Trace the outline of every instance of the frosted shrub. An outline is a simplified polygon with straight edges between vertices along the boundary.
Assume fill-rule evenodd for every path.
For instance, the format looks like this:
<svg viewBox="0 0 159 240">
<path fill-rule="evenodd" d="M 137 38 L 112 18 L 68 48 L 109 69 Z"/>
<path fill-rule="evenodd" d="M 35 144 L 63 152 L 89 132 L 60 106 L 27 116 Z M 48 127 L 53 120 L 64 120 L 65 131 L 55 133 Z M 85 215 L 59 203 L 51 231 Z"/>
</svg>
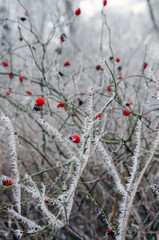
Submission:
<svg viewBox="0 0 159 240">
<path fill-rule="evenodd" d="M 76 1 L 56 1 L 55 5 L 48 1 L 22 1 L 18 0 L 15 4 L 14 0 L 8 5 L 0 6 L 2 25 L 0 31 L 1 56 L 0 71 L 0 94 L 1 104 L 0 123 L 1 133 L 0 137 L 1 163 L 0 167 L 1 217 L 0 238 L 15 239 L 75 239 L 92 240 L 115 239 L 119 240 L 146 239 L 157 239 L 159 230 L 158 207 L 158 147 L 159 143 L 158 102 L 159 80 L 158 82 L 159 44 L 154 31 L 152 42 L 145 36 L 145 48 L 128 47 L 124 44 L 118 49 L 118 41 L 125 40 L 125 35 L 120 38 L 120 32 L 114 32 L 114 27 L 117 23 L 117 19 L 109 6 L 110 1 L 101 1 L 101 16 L 100 25 L 93 32 L 90 26 L 96 26 L 93 17 L 88 27 L 84 21 L 82 5 L 78 5 Z M 152 29 L 147 22 L 147 30 L 142 27 L 143 22 L 148 20 L 143 16 L 138 16 L 141 20 L 140 35 L 136 35 L 134 42 L 139 38 L 143 39 L 141 28 L 146 36 Z M 120 15 L 120 23 L 124 20 Z M 133 41 L 130 37 L 130 46 Z M 17 11 L 11 11 L 16 7 Z M 151 19 L 155 22 L 155 16 Z"/>
</svg>

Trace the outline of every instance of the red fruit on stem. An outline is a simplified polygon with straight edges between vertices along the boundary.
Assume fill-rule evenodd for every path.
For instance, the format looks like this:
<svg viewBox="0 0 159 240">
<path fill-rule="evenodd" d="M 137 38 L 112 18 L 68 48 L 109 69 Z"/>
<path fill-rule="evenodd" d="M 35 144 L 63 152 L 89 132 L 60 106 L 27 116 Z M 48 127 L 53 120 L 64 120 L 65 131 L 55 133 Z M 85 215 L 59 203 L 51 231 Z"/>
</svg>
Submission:
<svg viewBox="0 0 159 240">
<path fill-rule="evenodd" d="M 129 106 L 133 104 L 134 103 L 130 100 L 127 100 L 127 101 L 126 105 Z"/>
<path fill-rule="evenodd" d="M 124 117 L 125 116 L 129 116 L 130 115 L 130 111 L 127 109 L 126 108 L 123 112 Z"/>
<path fill-rule="evenodd" d="M 115 60 L 116 62 L 120 62 L 120 58 L 118 56 Z"/>
<path fill-rule="evenodd" d="M 41 107 L 42 106 L 45 104 L 45 99 L 41 97 L 37 98 L 35 102 L 36 102 L 37 106 Z"/>
<path fill-rule="evenodd" d="M 144 63 L 143 68 L 144 71 L 147 67 L 147 63 Z"/>
<path fill-rule="evenodd" d="M 102 113 L 98 114 L 95 118 L 95 120 L 101 118 L 102 117 Z"/>
<path fill-rule="evenodd" d="M 75 116 L 74 112 L 71 112 L 71 116 L 74 117 Z"/>
<path fill-rule="evenodd" d="M 28 90 L 27 89 L 27 94 L 30 95 L 32 95 L 32 92 Z"/>
<path fill-rule="evenodd" d="M 45 196 L 45 201 L 44 199 L 45 203 L 50 203 L 50 201 L 51 197 L 49 196 Z"/>
<path fill-rule="evenodd" d="M 4 177 L 6 178 L 2 179 L 2 184 L 8 186 L 10 186 L 14 184 L 14 178 L 12 177 Z"/>
<path fill-rule="evenodd" d="M 20 35 L 19 40 L 22 41 L 23 39 L 22 35 L 21 37 Z"/>
<path fill-rule="evenodd" d="M 107 88 L 108 92 L 112 92 L 112 88 L 110 87 Z"/>
<path fill-rule="evenodd" d="M 3 61 L 3 65 L 4 67 L 8 67 L 9 65 L 7 61 Z"/>
<path fill-rule="evenodd" d="M 81 14 L 81 9 L 79 8 L 75 10 L 75 15 L 78 16 Z"/>
<path fill-rule="evenodd" d="M 66 36 L 64 32 L 63 34 L 61 34 L 60 38 L 61 42 L 65 42 L 66 38 Z"/>
<path fill-rule="evenodd" d="M 8 90 L 10 93 L 12 91 L 10 87 Z"/>
<path fill-rule="evenodd" d="M 10 95 L 10 92 L 8 91 L 6 91 L 6 95 Z"/>
<path fill-rule="evenodd" d="M 121 74 L 119 78 L 120 80 L 124 78 L 123 77 Z"/>
<path fill-rule="evenodd" d="M 33 46 L 32 47 L 32 48 L 35 52 L 36 48 Z"/>
<path fill-rule="evenodd" d="M 64 66 L 70 66 L 70 62 L 68 61 L 67 60 L 64 64 Z"/>
<path fill-rule="evenodd" d="M 9 78 L 13 78 L 13 74 L 11 73 L 8 74 Z"/>
<path fill-rule="evenodd" d="M 57 105 L 57 108 L 66 108 L 66 104 L 61 102 Z"/>
<path fill-rule="evenodd" d="M 74 136 L 73 134 L 70 138 L 71 141 L 72 139 L 72 142 L 77 143 L 81 142 L 80 141 L 80 136 L 76 134 Z"/>
<path fill-rule="evenodd" d="M 109 227 L 107 230 L 107 234 L 110 235 L 112 235 L 113 237 L 114 233 L 114 232 L 113 228 Z"/>
<path fill-rule="evenodd" d="M 107 230 L 107 232 L 113 231 L 113 228 L 109 227 Z"/>
<path fill-rule="evenodd" d="M 25 16 L 29 16 L 28 11 L 25 11 Z"/>
<path fill-rule="evenodd" d="M 97 65 L 96 68 L 96 70 L 101 71 L 103 71 L 104 70 L 102 66 L 101 65 Z"/>
<path fill-rule="evenodd" d="M 106 6 L 107 4 L 107 0 L 104 0 L 103 2 L 103 6 Z"/>
<path fill-rule="evenodd" d="M 23 80 L 23 77 L 21 76 L 19 76 L 19 80 L 22 84 Z"/>
</svg>

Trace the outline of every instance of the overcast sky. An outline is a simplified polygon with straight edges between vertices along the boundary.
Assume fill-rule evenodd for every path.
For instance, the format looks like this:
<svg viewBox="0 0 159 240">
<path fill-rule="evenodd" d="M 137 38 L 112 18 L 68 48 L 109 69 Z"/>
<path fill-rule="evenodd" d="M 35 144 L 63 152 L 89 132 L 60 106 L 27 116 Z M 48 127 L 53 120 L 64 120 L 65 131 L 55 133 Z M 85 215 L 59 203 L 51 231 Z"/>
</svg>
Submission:
<svg viewBox="0 0 159 240">
<path fill-rule="evenodd" d="M 139 0 L 141 1 L 127 0 L 107 0 L 107 7 L 106 5 L 105 9 L 113 8 L 111 7 L 115 8 L 115 10 L 123 11 L 123 13 L 126 11 L 134 12 L 138 13 L 139 12 L 145 11 L 146 7 L 147 7 L 146 2 L 147 1 Z M 83 13 L 87 17 L 92 17 L 95 13 L 100 12 L 103 6 L 103 0 L 82 0 L 80 3 L 80 7 Z"/>
</svg>

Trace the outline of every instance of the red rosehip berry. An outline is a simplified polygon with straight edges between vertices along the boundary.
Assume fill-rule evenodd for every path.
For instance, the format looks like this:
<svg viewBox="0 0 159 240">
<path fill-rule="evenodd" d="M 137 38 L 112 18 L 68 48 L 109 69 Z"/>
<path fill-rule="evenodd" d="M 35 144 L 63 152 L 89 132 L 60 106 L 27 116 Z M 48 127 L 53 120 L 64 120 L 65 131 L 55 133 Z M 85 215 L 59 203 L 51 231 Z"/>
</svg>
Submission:
<svg viewBox="0 0 159 240">
<path fill-rule="evenodd" d="M 107 0 L 104 0 L 103 2 L 103 6 L 106 6 L 107 4 Z"/>
<path fill-rule="evenodd" d="M 14 184 L 14 178 L 12 177 L 4 177 L 4 179 L 2 179 L 2 184 L 8 186 L 10 186 Z"/>
<path fill-rule="evenodd" d="M 95 120 L 101 118 L 102 117 L 102 113 L 98 114 L 95 118 Z"/>
<path fill-rule="evenodd" d="M 97 65 L 96 68 L 97 71 L 103 71 L 104 70 L 102 66 L 101 65 Z"/>
<path fill-rule="evenodd" d="M 49 196 L 45 196 L 45 201 L 44 199 L 45 203 L 50 203 L 50 201 L 51 197 Z"/>
<path fill-rule="evenodd" d="M 8 74 L 9 78 L 13 78 L 13 74 L 11 73 Z"/>
<path fill-rule="evenodd" d="M 21 76 L 19 76 L 19 80 L 22 84 L 23 80 L 23 77 Z"/>
<path fill-rule="evenodd" d="M 61 34 L 60 38 L 61 42 L 65 42 L 66 38 L 66 36 L 64 32 L 63 34 Z"/>
<path fill-rule="evenodd" d="M 143 68 L 144 71 L 147 67 L 147 63 L 144 63 Z"/>
<path fill-rule="evenodd" d="M 120 80 L 124 78 L 123 77 L 121 74 L 119 77 Z"/>
<path fill-rule="evenodd" d="M 107 88 L 108 92 L 112 92 L 112 88 L 110 87 Z"/>
<path fill-rule="evenodd" d="M 57 105 L 57 108 L 66 108 L 66 104 L 61 102 Z"/>
<path fill-rule="evenodd" d="M 114 235 L 114 231 L 113 228 L 109 227 L 107 230 L 107 235 L 112 235 L 113 236 Z"/>
<path fill-rule="evenodd" d="M 8 67 L 9 65 L 7 61 L 3 61 L 3 65 L 4 67 Z"/>
<path fill-rule="evenodd" d="M 66 108 L 66 104 L 61 102 L 57 105 L 58 109 L 60 107 Z"/>
<path fill-rule="evenodd" d="M 73 134 L 70 138 L 70 140 L 74 143 L 79 143 L 80 141 L 80 136 L 76 134 L 74 136 Z"/>
<path fill-rule="evenodd" d="M 75 116 L 74 112 L 71 112 L 71 116 L 74 117 Z"/>
<path fill-rule="evenodd" d="M 81 14 L 81 9 L 79 8 L 75 10 L 75 15 L 78 16 Z"/>
<path fill-rule="evenodd" d="M 36 49 L 33 45 L 32 48 L 35 52 L 36 50 Z"/>
<path fill-rule="evenodd" d="M 126 108 L 123 112 L 124 117 L 125 116 L 129 116 L 130 115 L 130 111 L 127 109 Z"/>
<path fill-rule="evenodd" d="M 41 97 L 37 98 L 35 102 L 36 102 L 37 106 L 40 107 L 44 105 L 45 103 L 45 99 Z"/>
<path fill-rule="evenodd" d="M 64 66 L 70 66 L 70 62 L 68 61 L 67 60 L 64 64 Z"/>
<path fill-rule="evenodd" d="M 29 16 L 29 15 L 28 11 L 25 11 L 25 16 Z"/>
<path fill-rule="evenodd" d="M 26 93 L 29 95 L 32 95 L 32 92 L 29 90 L 28 89 Z"/>
<path fill-rule="evenodd" d="M 130 100 L 127 100 L 126 106 L 129 106 L 133 104 L 134 103 Z"/>
<path fill-rule="evenodd" d="M 21 37 L 20 35 L 19 40 L 22 41 L 23 39 L 22 35 Z"/>
<path fill-rule="evenodd" d="M 12 91 L 10 87 L 8 90 L 10 93 Z"/>
<path fill-rule="evenodd" d="M 8 91 L 6 91 L 6 95 L 10 95 L 10 92 Z"/>
<path fill-rule="evenodd" d="M 120 62 L 120 58 L 118 56 L 115 60 L 116 62 Z"/>
</svg>

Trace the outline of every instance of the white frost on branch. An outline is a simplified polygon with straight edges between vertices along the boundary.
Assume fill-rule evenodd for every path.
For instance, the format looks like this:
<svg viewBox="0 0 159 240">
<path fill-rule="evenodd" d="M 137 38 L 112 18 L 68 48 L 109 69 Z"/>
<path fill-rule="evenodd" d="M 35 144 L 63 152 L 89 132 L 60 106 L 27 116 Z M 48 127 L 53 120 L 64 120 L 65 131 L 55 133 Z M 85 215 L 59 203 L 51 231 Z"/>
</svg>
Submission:
<svg viewBox="0 0 159 240">
<path fill-rule="evenodd" d="M 59 212 L 63 215 L 62 216 L 66 222 L 68 221 L 71 213 L 74 198 L 76 189 L 81 176 L 87 164 L 89 157 L 91 153 L 91 144 L 93 133 L 93 126 L 95 122 L 94 123 L 93 116 L 93 91 L 92 87 L 89 91 L 88 103 L 87 112 L 87 116 L 85 117 L 83 129 L 82 128 L 82 133 L 80 136 L 80 147 L 79 149 L 75 147 L 73 150 L 70 150 L 69 145 L 70 145 L 66 138 L 65 138 L 53 127 L 43 120 L 39 121 L 45 130 L 46 129 L 52 133 L 62 144 L 67 150 L 72 160 L 72 164 L 74 162 L 72 175 L 69 172 L 70 181 L 68 190 L 59 196 L 57 200 L 57 205 L 59 206 L 60 210 Z M 70 172 L 72 171 L 71 169 Z"/>
<path fill-rule="evenodd" d="M 54 137 L 57 138 L 57 139 L 62 145 L 65 149 L 68 155 L 71 157 L 73 156 L 73 153 L 69 146 L 70 142 L 69 144 L 68 138 L 67 140 L 56 128 L 52 126 L 48 123 L 42 119 L 41 118 L 38 122 L 42 125 L 42 127 L 52 134 L 53 134 Z"/>
<path fill-rule="evenodd" d="M 9 117 L 8 117 L 3 114 L 2 114 L 0 118 L 1 121 L 3 121 L 7 129 L 9 135 L 8 140 L 10 155 L 11 169 L 13 173 L 15 179 L 14 184 L 15 191 L 14 192 L 14 196 L 18 213 L 21 213 L 21 190 L 19 182 L 20 182 L 20 177 L 18 165 L 17 154 L 16 147 L 16 143 L 15 132 L 14 127 Z"/>
<path fill-rule="evenodd" d="M 35 183 L 29 175 L 28 178 L 27 185 L 25 186 L 24 184 L 24 187 L 25 191 L 26 191 L 31 194 L 34 199 L 37 199 L 38 203 L 38 205 L 43 213 L 45 217 L 45 218 L 48 222 L 50 224 L 55 228 L 59 228 L 59 230 L 62 226 L 63 227 L 64 223 L 63 225 L 62 221 L 58 220 L 55 215 L 50 212 L 47 207 L 45 203 L 45 198 L 39 190 Z"/>
<path fill-rule="evenodd" d="M 91 88 L 89 92 L 88 104 L 88 108 L 87 111 L 88 115 L 85 118 L 84 125 L 82 130 L 81 139 L 80 149 L 77 154 L 76 152 L 75 155 L 74 159 L 75 163 L 75 168 L 72 176 L 71 183 L 67 192 L 60 196 L 59 196 L 58 200 L 60 200 L 63 206 L 63 211 L 64 215 L 68 221 L 72 209 L 73 201 L 76 189 L 81 176 L 87 164 L 90 154 L 90 149 L 92 138 L 92 131 L 94 123 L 93 118 L 93 89 Z M 78 158 L 77 156 L 78 154 Z"/>
<path fill-rule="evenodd" d="M 103 158 L 102 158 L 106 166 L 112 174 L 113 177 L 118 190 L 123 196 L 127 194 L 126 193 L 125 187 L 122 182 L 115 166 L 112 159 L 111 158 L 104 147 L 103 146 L 103 145 L 99 140 L 97 137 L 95 140 L 97 147 L 97 149 L 101 154 Z"/>
<path fill-rule="evenodd" d="M 133 163 L 133 165 L 131 169 L 130 176 L 128 179 L 128 182 L 126 186 L 126 191 L 127 189 L 126 195 L 124 195 L 123 200 L 120 205 L 120 213 L 118 221 L 119 221 L 119 228 L 118 226 L 119 231 L 119 235 L 117 238 L 118 240 L 122 240 L 123 238 L 124 232 L 129 214 L 129 208 L 130 210 L 129 202 L 131 202 L 132 196 L 132 190 L 133 192 L 135 185 L 136 187 L 136 179 L 135 181 L 137 171 L 138 169 L 138 165 L 140 154 L 141 135 L 141 130 L 142 124 L 140 120 L 138 120 L 136 131 L 136 144 L 135 153 L 132 159 Z"/>
<path fill-rule="evenodd" d="M 128 183 L 126 187 L 128 192 L 133 188 L 133 183 L 135 179 L 137 170 L 138 170 L 139 161 L 140 153 L 141 136 L 141 128 L 142 124 L 140 120 L 138 120 L 136 131 L 136 147 L 134 153 L 135 151 L 135 154 L 132 159 L 133 163 L 133 165 L 131 169 L 130 176 L 128 179 Z"/>
<path fill-rule="evenodd" d="M 25 225 L 27 225 L 29 230 L 34 231 L 40 230 L 42 229 L 41 226 L 40 226 L 33 221 L 28 219 L 25 217 L 16 212 L 14 209 L 10 209 L 8 210 L 12 217 L 19 221 L 20 221 Z"/>
<path fill-rule="evenodd" d="M 158 147 L 159 143 L 159 130 L 157 134 L 157 135 L 152 145 L 149 155 L 148 159 L 146 160 L 145 165 L 139 175 L 138 178 L 137 177 L 132 185 L 131 190 L 129 193 L 128 191 L 126 197 L 125 195 L 123 201 L 120 206 L 120 209 L 121 213 L 118 220 L 119 224 L 118 228 L 119 232 L 119 235 L 117 236 L 117 240 L 121 240 L 125 239 L 127 227 L 133 204 L 134 199 L 138 188 L 147 169 L 151 162 Z"/>
</svg>

